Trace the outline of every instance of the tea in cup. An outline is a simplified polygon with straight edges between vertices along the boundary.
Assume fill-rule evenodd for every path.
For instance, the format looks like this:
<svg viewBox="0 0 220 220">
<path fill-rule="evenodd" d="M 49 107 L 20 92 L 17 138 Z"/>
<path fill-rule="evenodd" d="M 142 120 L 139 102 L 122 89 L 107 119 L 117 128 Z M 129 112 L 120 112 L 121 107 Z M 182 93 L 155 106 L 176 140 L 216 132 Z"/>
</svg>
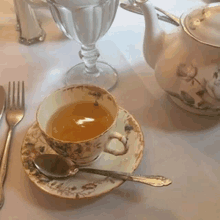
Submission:
<svg viewBox="0 0 220 220">
<path fill-rule="evenodd" d="M 113 131 L 117 120 L 119 108 L 114 97 L 106 90 L 93 85 L 74 85 L 72 86 L 63 88 L 56 91 L 44 99 L 40 105 L 37 112 L 37 123 L 46 141 L 52 149 L 53 149 L 59 154 L 70 159 L 78 165 L 86 165 L 96 160 L 103 151 L 117 156 L 126 154 L 128 150 L 127 141 L 125 137 L 119 133 Z M 108 145 L 111 140 L 116 138 L 123 144 L 124 148 L 122 151 L 115 149 L 109 149 Z"/>
</svg>

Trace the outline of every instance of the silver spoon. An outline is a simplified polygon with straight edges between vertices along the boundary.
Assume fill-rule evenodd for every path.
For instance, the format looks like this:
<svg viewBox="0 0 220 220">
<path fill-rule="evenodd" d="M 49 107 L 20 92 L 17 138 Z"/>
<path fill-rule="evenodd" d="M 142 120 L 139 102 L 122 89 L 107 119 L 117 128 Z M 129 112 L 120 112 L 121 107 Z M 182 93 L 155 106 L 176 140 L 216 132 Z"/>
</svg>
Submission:
<svg viewBox="0 0 220 220">
<path fill-rule="evenodd" d="M 37 169 L 42 173 L 48 177 L 55 178 L 55 179 L 60 178 L 64 178 L 68 177 L 73 176 L 79 171 L 89 173 L 97 174 L 115 178 L 118 179 L 138 182 L 157 187 L 162 186 L 166 186 L 172 183 L 173 182 L 169 179 L 162 176 L 135 176 L 131 174 L 113 171 L 102 170 L 82 167 L 79 167 L 65 158 L 59 155 L 55 154 L 44 154 L 37 156 L 33 161 Z"/>
</svg>

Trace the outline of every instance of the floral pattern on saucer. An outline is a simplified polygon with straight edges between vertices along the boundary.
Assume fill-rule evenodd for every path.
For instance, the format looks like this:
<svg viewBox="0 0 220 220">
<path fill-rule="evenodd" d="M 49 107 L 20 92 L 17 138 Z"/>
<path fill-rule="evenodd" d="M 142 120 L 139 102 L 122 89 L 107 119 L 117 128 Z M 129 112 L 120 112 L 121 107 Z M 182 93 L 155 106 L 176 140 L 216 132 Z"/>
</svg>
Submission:
<svg viewBox="0 0 220 220">
<path fill-rule="evenodd" d="M 76 176 L 58 180 L 51 179 L 40 173 L 35 167 L 32 160 L 39 154 L 56 153 L 51 147 L 49 147 L 42 135 L 36 121 L 28 130 L 23 142 L 21 149 L 21 158 L 24 169 L 31 181 L 42 190 L 48 193 L 62 198 L 75 199 L 79 199 L 96 197 L 106 193 L 121 185 L 125 181 L 121 180 L 117 180 L 109 177 L 81 172 L 77 173 Z M 140 126 L 132 116 L 124 109 L 120 108 L 119 114 L 116 125 L 114 132 L 115 131 L 119 132 L 123 135 L 125 135 L 128 141 L 129 149 L 128 153 L 122 156 L 116 156 L 106 153 L 102 153 L 100 157 L 88 167 L 110 170 L 113 170 L 132 173 L 138 166 L 143 156 L 144 140 Z M 109 147 L 117 145 L 117 149 L 123 148 L 122 144 L 117 140 L 112 140 Z"/>
</svg>

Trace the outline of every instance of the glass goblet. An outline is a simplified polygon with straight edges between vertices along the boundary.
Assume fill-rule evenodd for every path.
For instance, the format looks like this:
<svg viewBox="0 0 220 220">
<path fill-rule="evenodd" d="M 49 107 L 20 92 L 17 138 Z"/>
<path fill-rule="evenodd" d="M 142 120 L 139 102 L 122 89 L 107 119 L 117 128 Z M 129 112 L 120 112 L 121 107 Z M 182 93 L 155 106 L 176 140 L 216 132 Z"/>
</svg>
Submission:
<svg viewBox="0 0 220 220">
<path fill-rule="evenodd" d="M 79 55 L 83 62 L 78 64 L 70 69 L 65 76 L 65 81 L 66 85 L 87 83 L 85 84 L 93 84 L 109 90 L 116 84 L 118 77 L 116 70 L 106 63 L 97 61 L 100 54 L 95 44 L 109 29 L 115 17 L 119 2 L 119 0 L 47 0 L 53 17 L 57 25 L 68 38 L 75 40 L 81 44 L 81 48 Z"/>
</svg>

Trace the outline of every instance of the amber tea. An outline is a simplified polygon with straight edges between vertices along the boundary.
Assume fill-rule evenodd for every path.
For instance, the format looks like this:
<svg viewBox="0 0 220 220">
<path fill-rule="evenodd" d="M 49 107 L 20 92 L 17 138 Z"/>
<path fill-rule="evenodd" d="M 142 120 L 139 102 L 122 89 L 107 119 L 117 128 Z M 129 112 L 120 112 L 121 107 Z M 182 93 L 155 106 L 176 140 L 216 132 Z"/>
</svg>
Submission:
<svg viewBox="0 0 220 220">
<path fill-rule="evenodd" d="M 109 127 L 110 127 L 114 120 L 113 117 L 107 109 L 103 106 L 95 102 L 78 102 L 61 108 L 55 112 L 49 120 L 47 126 L 47 134 L 57 139 L 64 141 L 68 141 L 77 142 L 86 140 L 97 136 L 103 132 Z"/>
</svg>

